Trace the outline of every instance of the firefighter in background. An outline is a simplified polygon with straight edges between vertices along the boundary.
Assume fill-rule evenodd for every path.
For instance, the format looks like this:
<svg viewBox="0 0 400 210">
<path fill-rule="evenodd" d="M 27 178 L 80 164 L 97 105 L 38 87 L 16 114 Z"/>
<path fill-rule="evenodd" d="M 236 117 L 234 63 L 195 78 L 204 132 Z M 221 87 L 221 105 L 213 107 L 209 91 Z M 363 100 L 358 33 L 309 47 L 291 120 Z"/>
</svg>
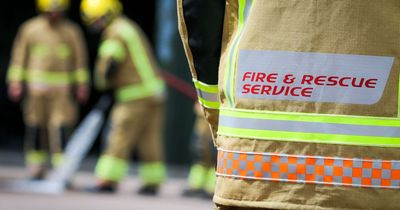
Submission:
<svg viewBox="0 0 400 210">
<path fill-rule="evenodd" d="M 51 162 L 53 166 L 60 165 L 62 158 L 62 146 L 66 141 L 71 130 L 76 122 L 77 112 L 76 102 L 85 103 L 89 94 L 89 76 L 86 61 L 87 57 L 85 44 L 80 27 L 65 18 L 64 13 L 69 5 L 69 0 L 36 0 L 39 15 L 25 22 L 20 28 L 14 43 L 11 61 L 7 76 L 9 95 L 12 100 L 17 102 L 23 99 L 23 114 L 26 127 L 25 138 L 26 162 L 31 179 L 43 179 L 45 175 L 48 151 L 51 153 Z"/>
<path fill-rule="evenodd" d="M 297 0 L 178 0 L 178 11 L 181 35 L 194 80 L 199 93 L 199 99 L 214 130 L 219 132 L 216 141 L 218 151 L 216 191 L 213 199 L 218 209 L 400 209 L 400 108 L 399 88 L 400 62 L 400 0 L 364 1 L 318 0 L 313 1 Z"/>
<path fill-rule="evenodd" d="M 81 4 L 81 13 L 84 21 L 92 30 L 102 31 L 102 40 L 99 48 L 96 66 L 96 86 L 102 90 L 110 90 L 114 92 L 116 104 L 112 107 L 112 125 L 109 137 L 108 147 L 97 163 L 95 173 L 98 178 L 98 184 L 89 191 L 100 192 L 115 192 L 118 183 L 127 174 L 131 152 L 137 145 L 141 163 L 139 167 L 139 175 L 142 180 L 143 185 L 137 193 L 148 195 L 155 195 L 166 176 L 166 168 L 163 161 L 163 150 L 161 139 L 163 116 L 163 106 L 164 82 L 160 79 L 157 66 L 148 42 L 144 34 L 137 24 L 122 15 L 122 6 L 118 0 L 83 0 Z"/>
<path fill-rule="evenodd" d="M 211 198 L 214 192 L 215 182 L 216 150 L 213 143 L 212 133 L 211 132 L 208 124 L 204 117 L 200 104 L 196 103 L 195 106 L 196 119 L 195 124 L 192 140 L 192 145 L 194 157 L 194 162 L 191 167 L 189 172 L 188 179 L 188 189 L 183 190 L 183 196 L 192 197 L 198 197 Z"/>
</svg>

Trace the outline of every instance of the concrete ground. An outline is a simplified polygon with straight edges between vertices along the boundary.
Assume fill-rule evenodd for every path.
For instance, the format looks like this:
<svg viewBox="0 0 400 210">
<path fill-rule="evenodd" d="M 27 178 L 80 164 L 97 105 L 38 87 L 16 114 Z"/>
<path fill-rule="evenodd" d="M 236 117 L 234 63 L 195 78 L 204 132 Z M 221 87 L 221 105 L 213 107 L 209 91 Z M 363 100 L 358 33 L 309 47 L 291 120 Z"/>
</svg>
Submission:
<svg viewBox="0 0 400 210">
<path fill-rule="evenodd" d="M 134 193 L 140 187 L 140 183 L 137 177 L 133 175 L 136 171 L 133 169 L 131 175 L 121 184 L 118 192 L 112 195 L 98 194 L 90 194 L 82 191 L 82 189 L 95 183 L 95 179 L 91 172 L 94 164 L 94 160 L 86 160 L 83 167 L 73 180 L 74 189 L 68 191 L 61 195 L 48 195 L 28 193 L 12 193 L 3 188 L 0 188 L 0 210 L 92 210 L 126 210 L 141 209 L 184 210 L 201 210 L 212 209 L 213 206 L 211 200 L 196 198 L 185 198 L 180 195 L 182 191 L 186 186 L 186 182 L 185 177 L 186 173 L 186 169 L 174 167 L 170 167 L 169 172 L 169 178 L 163 186 L 159 195 L 155 197 L 140 196 Z M 0 151 L 0 182 L 8 182 L 12 180 L 24 179 L 26 175 L 25 171 L 22 165 L 22 159 L 21 155 L 10 154 Z"/>
</svg>

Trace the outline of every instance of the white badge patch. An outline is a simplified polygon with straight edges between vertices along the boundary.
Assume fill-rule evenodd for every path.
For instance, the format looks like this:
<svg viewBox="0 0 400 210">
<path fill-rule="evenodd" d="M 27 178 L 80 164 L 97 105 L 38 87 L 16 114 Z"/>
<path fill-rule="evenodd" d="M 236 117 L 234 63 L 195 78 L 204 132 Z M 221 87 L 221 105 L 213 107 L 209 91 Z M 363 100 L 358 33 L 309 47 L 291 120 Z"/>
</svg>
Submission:
<svg viewBox="0 0 400 210">
<path fill-rule="evenodd" d="M 382 96 L 384 90 L 394 61 L 394 57 L 339 54 L 297 52 L 248 50 L 241 50 L 239 54 L 238 72 L 236 82 L 236 97 L 241 98 L 248 98 L 272 100 L 285 100 L 319 102 L 328 102 L 354 104 L 373 104 L 378 102 Z"/>
</svg>

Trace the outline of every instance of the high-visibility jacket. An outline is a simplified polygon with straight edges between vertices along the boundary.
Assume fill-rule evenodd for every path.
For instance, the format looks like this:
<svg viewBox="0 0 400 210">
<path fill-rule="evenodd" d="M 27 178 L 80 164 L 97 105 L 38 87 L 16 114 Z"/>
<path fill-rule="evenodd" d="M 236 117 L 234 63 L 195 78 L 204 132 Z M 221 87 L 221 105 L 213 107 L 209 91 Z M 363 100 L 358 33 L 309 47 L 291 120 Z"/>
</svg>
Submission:
<svg viewBox="0 0 400 210">
<path fill-rule="evenodd" d="M 25 22 L 20 28 L 14 43 L 12 58 L 7 76 L 7 82 L 23 82 L 27 84 L 28 88 L 33 87 L 39 87 L 41 90 L 46 89 L 51 89 L 58 86 L 62 87 L 71 85 L 84 84 L 89 82 L 89 74 L 87 68 L 87 63 L 86 48 L 81 31 L 77 25 L 66 19 L 62 19 L 57 23 L 52 26 L 44 15 L 40 15 Z"/>
<path fill-rule="evenodd" d="M 400 2 L 396 0 L 368 1 L 315 0 L 226 0 L 218 83 L 219 107 L 218 135 L 216 142 L 218 149 L 217 183 L 214 202 L 226 206 L 290 209 L 399 209 L 400 187 L 400 113 L 399 98 L 400 44 Z M 189 1 L 178 1 L 181 33 L 193 74 L 197 76 L 196 59 L 191 50 L 191 32 L 190 23 L 197 23 L 191 13 Z M 210 119 L 216 119 L 216 115 L 212 113 Z"/>
<path fill-rule="evenodd" d="M 146 98 L 162 93 L 164 89 L 164 83 L 161 79 L 158 73 L 158 68 L 155 61 L 148 42 L 143 32 L 137 24 L 123 16 L 121 16 L 113 20 L 103 33 L 102 43 L 99 48 L 98 57 L 96 64 L 96 84 L 99 89 L 111 89 L 115 91 L 116 100 L 120 102 L 135 100 Z M 116 63 L 114 69 L 110 73 L 110 68 L 112 68 L 112 63 Z"/>
</svg>

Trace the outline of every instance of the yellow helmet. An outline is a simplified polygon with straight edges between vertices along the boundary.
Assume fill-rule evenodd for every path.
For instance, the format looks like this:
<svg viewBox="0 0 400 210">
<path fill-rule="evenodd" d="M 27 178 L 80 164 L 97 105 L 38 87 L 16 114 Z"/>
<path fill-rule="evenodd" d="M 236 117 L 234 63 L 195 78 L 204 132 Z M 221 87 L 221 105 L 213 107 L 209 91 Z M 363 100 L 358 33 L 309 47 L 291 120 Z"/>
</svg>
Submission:
<svg viewBox="0 0 400 210">
<path fill-rule="evenodd" d="M 36 4 L 39 11 L 42 12 L 60 12 L 64 11 L 69 8 L 70 2 L 69 0 L 36 0 Z"/>
<path fill-rule="evenodd" d="M 84 22 L 88 25 L 90 25 L 101 18 L 106 18 L 108 22 L 109 21 L 113 19 L 117 16 L 121 14 L 122 10 L 122 6 L 119 0 L 82 0 L 81 5 L 81 15 Z"/>
</svg>

